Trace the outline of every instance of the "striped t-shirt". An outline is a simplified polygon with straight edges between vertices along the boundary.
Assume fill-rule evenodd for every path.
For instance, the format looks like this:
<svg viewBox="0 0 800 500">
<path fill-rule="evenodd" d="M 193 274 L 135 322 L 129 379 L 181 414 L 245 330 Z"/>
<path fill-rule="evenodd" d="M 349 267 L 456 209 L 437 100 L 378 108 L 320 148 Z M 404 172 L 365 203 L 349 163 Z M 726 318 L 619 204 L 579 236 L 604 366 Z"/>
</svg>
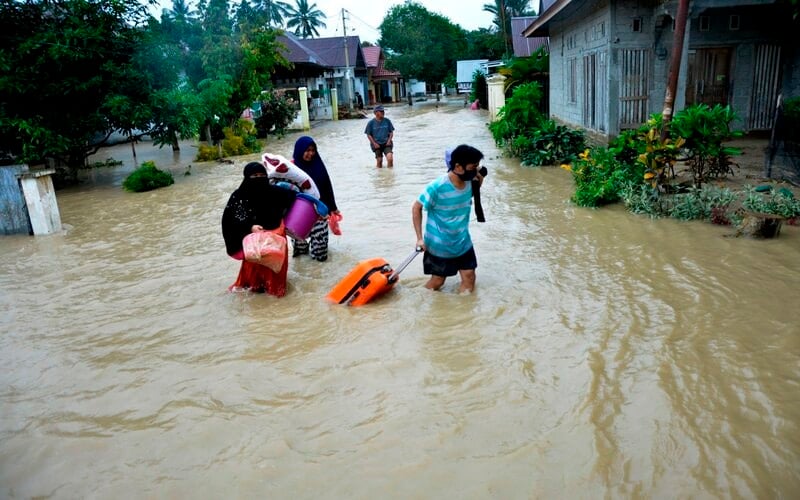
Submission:
<svg viewBox="0 0 800 500">
<path fill-rule="evenodd" d="M 472 199 L 472 182 L 467 182 L 465 187 L 459 190 L 452 183 L 450 177 L 446 174 L 429 183 L 420 195 L 418 200 L 427 212 L 427 218 L 424 236 L 424 242 L 428 251 L 435 256 L 446 258 L 453 258 L 462 255 L 472 247 L 472 243 L 468 229 Z"/>
</svg>

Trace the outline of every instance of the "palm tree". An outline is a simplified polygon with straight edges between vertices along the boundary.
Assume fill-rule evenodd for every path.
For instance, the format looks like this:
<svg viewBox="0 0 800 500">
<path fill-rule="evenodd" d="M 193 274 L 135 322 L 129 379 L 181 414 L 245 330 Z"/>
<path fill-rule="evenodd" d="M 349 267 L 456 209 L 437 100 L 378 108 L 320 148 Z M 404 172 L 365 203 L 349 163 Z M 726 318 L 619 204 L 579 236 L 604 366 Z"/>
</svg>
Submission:
<svg viewBox="0 0 800 500">
<path fill-rule="evenodd" d="M 511 18 L 529 15 L 531 14 L 527 9 L 530 0 L 495 0 L 495 4 L 484 4 L 483 11 L 492 13 L 495 17 L 494 22 L 504 41 L 507 54 L 511 45 L 512 36 L 511 29 Z"/>
<path fill-rule="evenodd" d="M 172 9 L 163 9 L 162 14 L 165 17 L 170 20 L 180 24 L 186 24 L 196 19 L 197 14 L 185 0 L 173 0 L 172 5 Z"/>
<path fill-rule="evenodd" d="M 259 10 L 261 10 L 266 19 L 267 26 L 270 27 L 274 24 L 278 26 L 282 25 L 284 16 L 288 16 L 291 11 L 292 7 L 285 2 L 278 0 L 261 0 Z"/>
<path fill-rule="evenodd" d="M 309 6 L 308 0 L 296 0 L 296 7 L 290 7 L 289 18 L 286 25 L 288 29 L 294 28 L 294 33 L 302 38 L 306 38 L 319 36 L 318 28 L 325 28 L 327 24 L 322 20 L 327 17 L 322 11 L 318 10 L 315 3 Z"/>
</svg>

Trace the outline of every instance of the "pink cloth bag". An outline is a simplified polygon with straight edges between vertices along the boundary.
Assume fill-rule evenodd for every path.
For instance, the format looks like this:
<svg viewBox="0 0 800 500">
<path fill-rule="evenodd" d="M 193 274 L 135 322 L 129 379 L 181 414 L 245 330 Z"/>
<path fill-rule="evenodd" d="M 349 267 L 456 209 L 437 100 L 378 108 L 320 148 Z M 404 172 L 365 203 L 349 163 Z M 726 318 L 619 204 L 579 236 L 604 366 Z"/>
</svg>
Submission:
<svg viewBox="0 0 800 500">
<path fill-rule="evenodd" d="M 277 230 L 260 231 L 248 234 L 243 240 L 243 250 L 245 260 L 265 266 L 275 272 L 280 272 L 283 266 L 284 258 L 287 252 L 287 240 L 283 233 L 285 231 L 282 224 Z"/>
</svg>

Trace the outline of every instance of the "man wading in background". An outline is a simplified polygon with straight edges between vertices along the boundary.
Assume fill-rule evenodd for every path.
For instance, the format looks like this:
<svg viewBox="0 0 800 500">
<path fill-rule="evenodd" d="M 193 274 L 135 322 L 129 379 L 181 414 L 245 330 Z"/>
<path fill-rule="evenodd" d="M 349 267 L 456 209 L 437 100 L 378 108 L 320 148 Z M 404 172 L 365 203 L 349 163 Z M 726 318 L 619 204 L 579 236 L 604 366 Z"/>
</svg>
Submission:
<svg viewBox="0 0 800 500">
<path fill-rule="evenodd" d="M 387 160 L 387 167 L 393 168 L 393 136 L 394 128 L 392 122 L 388 119 L 384 117 L 385 113 L 382 105 L 379 105 L 374 108 L 375 117 L 369 121 L 365 129 L 365 133 L 369 139 L 371 148 L 375 155 L 377 168 L 382 168 L 384 153 Z"/>
</svg>

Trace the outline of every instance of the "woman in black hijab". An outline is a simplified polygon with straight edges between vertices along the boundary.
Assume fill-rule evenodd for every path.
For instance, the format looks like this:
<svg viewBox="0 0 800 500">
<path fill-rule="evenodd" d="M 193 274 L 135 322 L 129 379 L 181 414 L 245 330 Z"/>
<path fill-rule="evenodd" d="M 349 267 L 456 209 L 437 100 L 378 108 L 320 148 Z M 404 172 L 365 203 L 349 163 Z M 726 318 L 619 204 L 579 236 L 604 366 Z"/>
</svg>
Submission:
<svg viewBox="0 0 800 500">
<path fill-rule="evenodd" d="M 275 272 L 267 267 L 244 260 L 242 239 L 250 233 L 267 230 L 277 230 L 281 235 L 285 235 L 283 228 L 283 218 L 295 199 L 295 192 L 269 185 L 266 168 L 258 162 L 250 162 L 244 168 L 244 179 L 238 189 L 231 194 L 222 217 L 222 232 L 228 255 L 242 262 L 239 276 L 230 289 L 248 289 L 255 292 L 265 292 L 279 297 L 285 296 L 288 266 L 288 252 L 284 257 L 284 262 L 280 272 Z"/>
</svg>

